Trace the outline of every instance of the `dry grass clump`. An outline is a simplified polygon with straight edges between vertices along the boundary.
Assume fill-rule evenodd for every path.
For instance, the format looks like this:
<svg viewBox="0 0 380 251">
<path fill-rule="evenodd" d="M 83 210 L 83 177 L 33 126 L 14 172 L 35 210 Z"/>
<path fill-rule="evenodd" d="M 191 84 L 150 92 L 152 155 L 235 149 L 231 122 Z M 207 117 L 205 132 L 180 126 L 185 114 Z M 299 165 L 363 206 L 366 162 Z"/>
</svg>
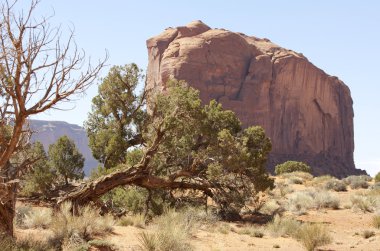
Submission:
<svg viewBox="0 0 380 251">
<path fill-rule="evenodd" d="M 275 189 L 274 189 L 269 193 L 275 197 L 283 198 L 288 194 L 292 193 L 294 190 L 289 185 L 282 181 L 276 181 L 275 184 Z"/>
<path fill-rule="evenodd" d="M 332 179 L 325 182 L 324 187 L 327 190 L 333 190 L 337 192 L 342 192 L 347 191 L 347 185 L 343 181 L 336 179 Z"/>
<path fill-rule="evenodd" d="M 323 188 L 327 182 L 336 179 L 330 175 L 323 175 L 321 176 L 315 177 L 310 181 L 307 184 L 307 185 L 315 187 Z"/>
<path fill-rule="evenodd" d="M 362 175 L 356 176 L 352 175 L 345 178 L 343 180 L 346 184 L 350 186 L 351 189 L 357 189 L 362 188 L 367 189 L 369 186 L 368 182 L 372 180 L 372 179 L 370 176 L 366 175 Z"/>
<path fill-rule="evenodd" d="M 372 223 L 373 227 L 380 229 L 380 214 L 378 215 L 374 215 L 372 218 Z"/>
<path fill-rule="evenodd" d="M 364 193 L 357 193 L 359 194 L 352 195 L 350 198 L 353 210 L 359 210 L 363 212 L 374 212 L 379 205 L 378 197 L 377 199 L 376 196 L 371 196 Z"/>
<path fill-rule="evenodd" d="M 101 216 L 99 214 L 95 209 L 90 206 L 86 206 L 79 209 L 78 215 L 74 215 L 70 212 L 72 207 L 71 203 L 63 203 L 61 206 L 59 211 L 54 215 L 50 228 L 52 230 L 53 234 L 50 241 L 56 246 L 64 246 L 70 248 L 82 245 L 87 241 L 93 239 L 95 236 L 105 234 L 111 232 L 115 223 L 113 217 L 109 215 Z"/>
<path fill-rule="evenodd" d="M 272 237 L 281 237 L 279 236 L 285 237 L 289 236 L 293 238 L 296 234 L 297 230 L 301 225 L 301 223 L 291 218 L 287 217 L 281 217 L 278 215 L 276 215 L 271 222 L 267 224 L 267 229 Z"/>
<path fill-rule="evenodd" d="M 302 184 L 306 181 L 309 181 L 313 179 L 313 175 L 309 173 L 305 172 L 292 172 L 290 173 L 285 173 L 280 175 L 281 178 L 286 179 L 288 184 Z"/>
<path fill-rule="evenodd" d="M 52 210 L 49 208 L 35 208 L 37 209 L 32 209 L 29 213 L 25 214 L 23 222 L 23 225 L 27 228 L 41 228 L 45 229 L 48 228 L 52 220 Z"/>
<path fill-rule="evenodd" d="M 169 209 L 162 215 L 153 220 L 154 228 L 153 227 L 154 233 L 148 233 L 144 232 L 140 234 L 139 239 L 141 249 L 150 251 L 159 250 L 167 250 L 180 251 L 192 250 L 192 246 L 190 244 L 190 237 L 191 233 L 197 224 L 198 224 L 196 220 L 197 218 L 195 211 L 190 210 L 180 211 L 176 211 L 172 209 Z"/>
<path fill-rule="evenodd" d="M 338 209 L 340 205 L 340 202 L 338 197 L 325 190 L 321 190 L 307 189 L 308 190 L 298 191 L 293 193 L 289 195 L 287 203 L 287 209 L 291 212 L 295 214 L 300 215 L 306 214 L 309 209 L 313 209 L 327 208 Z"/>
<path fill-rule="evenodd" d="M 375 232 L 371 230 L 364 230 L 361 235 L 362 235 L 363 238 L 367 239 L 371 237 L 375 236 Z"/>
<path fill-rule="evenodd" d="M 135 214 L 133 215 L 128 215 L 121 217 L 118 221 L 118 225 L 123 226 L 132 226 L 140 228 L 145 228 L 146 226 L 146 220 L 144 215 L 142 214 Z"/>
<path fill-rule="evenodd" d="M 26 250 L 33 251 L 51 251 L 55 250 L 54 248 L 50 246 L 47 242 L 36 240 L 31 235 L 30 237 L 29 235 L 25 237 L 17 240 L 9 238 L 9 237 L 0 236 L 0 250 L 9 251 L 28 251 Z"/>
<path fill-rule="evenodd" d="M 247 235 L 252 236 L 250 237 L 261 238 L 264 236 L 264 232 L 261 228 L 251 225 L 250 226 L 246 226 L 242 228 L 237 231 L 238 234 Z"/>
<path fill-rule="evenodd" d="M 326 245 L 332 242 L 332 239 L 326 228 L 324 226 L 317 224 L 303 224 L 299 229 L 296 235 L 296 237 L 301 243 L 308 251 L 312 251 L 316 250 L 317 247 L 321 246 Z"/>
<path fill-rule="evenodd" d="M 269 199 L 271 200 L 266 201 L 264 205 L 260 208 L 259 212 L 263 214 L 270 215 L 281 214 L 284 210 L 284 208 L 279 204 L 277 200 L 273 199 Z"/>
<path fill-rule="evenodd" d="M 340 203 L 340 201 L 338 197 L 337 196 L 326 191 L 320 191 L 315 194 L 314 201 L 315 206 L 317 209 L 322 208 L 328 208 L 335 209 L 339 209 Z"/>
</svg>

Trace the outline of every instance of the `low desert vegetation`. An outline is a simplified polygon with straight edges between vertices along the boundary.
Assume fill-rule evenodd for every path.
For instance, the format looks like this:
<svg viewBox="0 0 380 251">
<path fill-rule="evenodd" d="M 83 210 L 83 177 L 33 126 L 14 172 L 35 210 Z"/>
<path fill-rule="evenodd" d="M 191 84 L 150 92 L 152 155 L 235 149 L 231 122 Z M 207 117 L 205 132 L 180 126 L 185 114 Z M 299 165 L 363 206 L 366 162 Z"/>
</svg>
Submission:
<svg viewBox="0 0 380 251">
<path fill-rule="evenodd" d="M 271 236 L 276 237 L 295 237 L 297 232 L 297 229 L 301 226 L 300 222 L 289 217 L 282 217 L 278 215 L 276 215 L 271 222 L 267 224 L 267 229 Z"/>
<path fill-rule="evenodd" d="M 375 175 L 374 179 L 376 183 L 380 182 L 380 172 L 379 172 Z"/>
<path fill-rule="evenodd" d="M 297 172 L 304 172 L 311 173 L 311 167 L 309 166 L 305 163 L 297 161 L 286 161 L 285 163 L 279 164 L 275 166 L 275 174 L 278 175 L 286 173 Z"/>
<path fill-rule="evenodd" d="M 356 211 L 361 211 L 365 213 L 368 212 L 370 213 L 375 211 L 379 206 L 379 197 L 375 196 L 372 196 L 365 193 L 359 193 L 352 195 L 350 198 L 352 206 L 351 208 Z"/>
<path fill-rule="evenodd" d="M 317 247 L 322 246 L 328 244 L 332 242 L 332 238 L 327 229 L 323 226 L 319 224 L 314 224 L 306 223 L 308 224 L 303 224 L 299 229 L 296 234 L 296 238 L 300 241 L 307 251 L 312 251 L 316 250 Z"/>
<path fill-rule="evenodd" d="M 361 175 L 357 176 L 349 176 L 343 179 L 343 180 L 346 184 L 350 186 L 351 189 L 361 189 L 359 188 L 367 189 L 369 186 L 368 182 L 372 180 L 372 179 L 370 176 L 366 175 Z"/>
<path fill-rule="evenodd" d="M 374 215 L 372 219 L 372 224 L 375 228 L 380 229 L 380 212 L 378 215 Z"/>
</svg>

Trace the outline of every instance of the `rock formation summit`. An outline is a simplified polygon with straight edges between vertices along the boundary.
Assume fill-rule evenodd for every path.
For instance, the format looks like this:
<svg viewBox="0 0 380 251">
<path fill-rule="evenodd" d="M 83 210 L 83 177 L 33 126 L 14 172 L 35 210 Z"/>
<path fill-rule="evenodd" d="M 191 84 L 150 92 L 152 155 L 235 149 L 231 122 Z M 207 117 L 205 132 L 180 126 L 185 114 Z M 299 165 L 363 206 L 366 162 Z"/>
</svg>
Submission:
<svg viewBox="0 0 380 251">
<path fill-rule="evenodd" d="M 315 174 L 329 174 L 339 177 L 366 172 L 355 169 L 353 158 L 354 145 L 352 101 L 349 88 L 338 78 L 329 75 L 309 62 L 302 54 L 281 47 L 266 39 L 262 39 L 222 29 L 212 29 L 200 21 L 195 21 L 185 26 L 167 29 L 159 35 L 147 40 L 149 59 L 146 88 L 156 91 L 164 90 L 167 79 L 172 78 L 186 81 L 189 85 L 199 90 L 202 101 L 208 103 L 211 99 L 215 99 L 222 104 L 225 109 L 233 110 L 241 120 L 244 126 L 261 125 L 272 140 L 273 149 L 268 164 L 268 170 L 273 171 L 274 165 L 289 160 L 303 161 L 312 166 Z"/>
</svg>

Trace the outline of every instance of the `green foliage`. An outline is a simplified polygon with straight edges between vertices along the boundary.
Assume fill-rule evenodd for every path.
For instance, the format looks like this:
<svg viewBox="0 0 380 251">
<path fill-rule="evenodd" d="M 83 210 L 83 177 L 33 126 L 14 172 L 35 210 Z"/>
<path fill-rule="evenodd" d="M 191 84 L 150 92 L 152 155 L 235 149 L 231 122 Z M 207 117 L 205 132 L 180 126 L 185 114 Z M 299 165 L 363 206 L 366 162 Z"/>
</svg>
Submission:
<svg viewBox="0 0 380 251">
<path fill-rule="evenodd" d="M 142 70 L 135 64 L 131 64 L 123 66 L 116 66 L 112 67 L 108 74 L 103 80 L 98 90 L 99 94 L 92 99 L 92 110 L 89 115 L 88 119 L 85 123 L 85 127 L 89 138 L 89 145 L 95 158 L 101 162 L 107 168 L 114 167 L 121 163 L 125 163 L 128 155 L 128 149 L 133 146 L 142 143 L 138 139 L 141 132 L 142 125 L 146 116 L 145 111 L 143 107 L 145 99 L 145 94 L 140 95 L 136 94 L 136 88 L 139 82 L 143 80 Z"/>
<path fill-rule="evenodd" d="M 311 167 L 306 164 L 302 162 L 294 161 L 287 161 L 281 164 L 277 165 L 276 164 L 275 171 L 276 175 L 283 174 L 283 173 L 300 172 L 304 172 L 311 173 Z"/>
<path fill-rule="evenodd" d="M 273 181 L 268 175 L 265 168 L 267 157 L 271 149 L 271 142 L 266 136 L 263 128 L 256 126 L 242 129 L 240 121 L 232 111 L 225 110 L 214 100 L 204 107 L 199 97 L 199 92 L 181 81 L 172 80 L 168 82 L 164 93 L 158 93 L 149 96 L 149 108 L 151 112 L 147 114 L 141 107 L 143 95 L 134 94 L 137 81 L 137 71 L 123 73 L 123 68 L 117 67 L 112 69 L 100 88 L 99 95 L 93 101 L 93 109 L 86 126 L 90 139 L 90 144 L 95 156 L 105 164 L 105 168 L 110 168 L 118 164 L 123 164 L 118 167 L 128 169 L 142 161 L 150 146 L 154 146 L 149 152 L 149 159 L 146 173 L 158 179 L 166 179 L 169 184 L 183 183 L 190 187 L 195 186 L 212 197 L 220 208 L 220 213 L 227 217 L 231 212 L 238 213 L 252 195 L 273 187 Z M 152 198 L 149 203 L 151 210 L 161 213 L 165 203 L 175 205 L 184 201 L 194 201 L 200 198 L 199 191 L 179 192 L 172 195 L 170 186 L 152 189 Z M 126 81 L 119 82 L 120 76 L 126 77 L 134 73 L 132 84 Z M 136 148 L 132 142 L 145 142 L 142 148 Z M 116 97 L 122 98 L 123 102 L 112 101 Z M 115 140 L 111 139 L 115 136 L 119 142 L 112 144 Z M 142 141 L 136 140 L 141 133 Z M 109 89 L 111 94 L 103 93 Z M 117 79 L 109 82 L 110 77 Z M 127 70 L 133 66 L 126 66 Z"/>
<path fill-rule="evenodd" d="M 35 156 L 38 160 L 32 165 L 30 171 L 24 178 L 24 182 L 21 189 L 20 193 L 25 196 L 30 196 L 36 193 L 40 193 L 44 196 L 47 196 L 49 192 L 53 187 L 56 177 L 54 171 L 51 167 L 48 158 L 41 142 L 35 142 L 31 148 L 31 154 Z"/>
<path fill-rule="evenodd" d="M 49 158 L 50 162 L 52 166 L 56 171 L 58 175 L 62 177 L 67 186 L 69 179 L 82 179 L 84 176 L 83 168 L 84 164 L 84 159 L 82 155 L 76 147 L 74 142 L 66 136 L 61 136 L 57 141 L 57 142 L 49 146 L 49 152 L 48 150 Z"/>
</svg>

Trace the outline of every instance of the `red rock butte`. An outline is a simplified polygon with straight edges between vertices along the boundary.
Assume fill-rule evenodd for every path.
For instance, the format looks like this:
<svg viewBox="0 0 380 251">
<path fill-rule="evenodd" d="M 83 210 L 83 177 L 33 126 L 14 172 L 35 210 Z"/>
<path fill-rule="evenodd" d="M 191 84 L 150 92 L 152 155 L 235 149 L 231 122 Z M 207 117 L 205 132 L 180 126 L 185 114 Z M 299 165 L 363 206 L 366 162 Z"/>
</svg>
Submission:
<svg viewBox="0 0 380 251">
<path fill-rule="evenodd" d="M 149 61 L 147 73 L 147 90 L 162 91 L 168 78 L 173 78 L 186 81 L 189 85 L 199 90 L 202 101 L 207 104 L 212 98 L 221 103 L 225 109 L 233 110 L 241 120 L 244 127 L 255 125 L 261 125 L 271 139 L 273 147 L 268 163 L 268 170 L 272 172 L 276 164 L 289 160 L 304 161 L 310 165 L 316 175 L 329 174 L 339 177 L 355 174 L 362 174 L 366 172 L 355 168 L 353 157 L 354 145 L 352 101 L 349 88 L 338 78 L 327 74 L 315 66 L 301 54 L 281 47 L 266 39 L 262 39 L 222 29 L 212 29 L 200 21 L 195 21 L 185 26 L 166 29 L 163 33 L 147 40 Z"/>
</svg>

